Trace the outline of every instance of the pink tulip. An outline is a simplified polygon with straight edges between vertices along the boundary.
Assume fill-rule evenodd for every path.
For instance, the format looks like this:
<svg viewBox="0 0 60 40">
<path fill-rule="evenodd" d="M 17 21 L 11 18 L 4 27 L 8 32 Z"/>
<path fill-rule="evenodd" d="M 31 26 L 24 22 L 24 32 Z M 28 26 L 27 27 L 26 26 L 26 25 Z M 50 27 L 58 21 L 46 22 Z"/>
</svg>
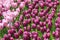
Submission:
<svg viewBox="0 0 60 40">
<path fill-rule="evenodd" d="M 19 7 L 21 8 L 21 9 L 25 7 L 25 2 L 21 2 Z"/>
</svg>

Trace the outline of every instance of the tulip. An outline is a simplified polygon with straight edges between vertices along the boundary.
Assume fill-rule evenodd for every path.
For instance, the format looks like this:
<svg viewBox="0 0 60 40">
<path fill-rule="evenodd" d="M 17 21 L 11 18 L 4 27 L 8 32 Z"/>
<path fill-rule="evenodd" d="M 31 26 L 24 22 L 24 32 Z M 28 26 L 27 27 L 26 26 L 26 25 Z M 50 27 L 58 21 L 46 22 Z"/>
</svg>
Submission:
<svg viewBox="0 0 60 40">
<path fill-rule="evenodd" d="M 10 37 L 10 40 L 14 40 L 14 38 L 12 37 Z"/>
<path fill-rule="evenodd" d="M 13 8 L 16 8 L 17 7 L 17 3 L 13 3 L 11 4 Z"/>
<path fill-rule="evenodd" d="M 35 29 L 36 28 L 36 24 L 32 24 L 32 28 Z"/>
<path fill-rule="evenodd" d="M 9 38 L 7 34 L 5 34 L 4 37 L 5 40 L 9 40 Z"/>
<path fill-rule="evenodd" d="M 21 2 L 19 6 L 20 9 L 23 9 L 25 6 L 25 2 Z"/>
<path fill-rule="evenodd" d="M 18 34 L 21 35 L 23 34 L 23 30 L 21 29 L 19 29 Z"/>
<path fill-rule="evenodd" d="M 9 30 L 8 31 L 9 34 L 14 34 L 16 32 L 15 29 L 11 29 Z"/>
<path fill-rule="evenodd" d="M 37 25 L 37 30 L 40 30 L 40 25 Z"/>
<path fill-rule="evenodd" d="M 19 28 L 20 24 L 19 26 L 19 22 L 15 22 L 14 25 L 16 28 Z"/>
<path fill-rule="evenodd" d="M 14 36 L 16 39 L 19 38 L 19 34 L 18 33 L 14 33 Z"/>
</svg>

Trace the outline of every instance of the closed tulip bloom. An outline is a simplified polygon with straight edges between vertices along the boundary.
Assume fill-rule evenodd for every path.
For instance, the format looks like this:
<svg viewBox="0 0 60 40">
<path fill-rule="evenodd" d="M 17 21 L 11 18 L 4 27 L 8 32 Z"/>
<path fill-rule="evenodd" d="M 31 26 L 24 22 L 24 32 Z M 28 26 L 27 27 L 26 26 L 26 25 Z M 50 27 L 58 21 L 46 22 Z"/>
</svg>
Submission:
<svg viewBox="0 0 60 40">
<path fill-rule="evenodd" d="M 27 31 L 31 31 L 31 27 L 29 25 L 27 28 Z"/>
<path fill-rule="evenodd" d="M 54 5 L 53 8 L 57 9 L 57 5 Z"/>
<path fill-rule="evenodd" d="M 37 15 L 38 11 L 37 9 L 34 9 L 32 10 L 33 14 Z"/>
<path fill-rule="evenodd" d="M 52 1 L 50 4 L 49 2 L 49 7 L 52 7 L 53 5 Z"/>
<path fill-rule="evenodd" d="M 27 11 L 28 13 L 32 13 L 30 12 L 33 10 L 29 9 Z"/>
<path fill-rule="evenodd" d="M 60 28 L 56 28 L 56 32 L 57 30 L 59 33 L 60 29 Z"/>
<path fill-rule="evenodd" d="M 46 38 L 47 37 L 45 32 L 43 35 L 43 38 Z"/>
<path fill-rule="evenodd" d="M 46 26 L 43 27 L 44 31 L 48 30 L 47 29 Z"/>
<path fill-rule="evenodd" d="M 19 34 L 18 33 L 14 33 L 14 36 L 16 39 L 19 38 Z"/>
<path fill-rule="evenodd" d="M 46 26 L 46 22 L 43 22 L 43 25 Z"/>
<path fill-rule="evenodd" d="M 23 40 L 28 40 L 28 36 L 27 35 L 23 35 Z"/>
<path fill-rule="evenodd" d="M 35 19 L 34 22 L 35 24 L 39 24 L 39 19 Z"/>
<path fill-rule="evenodd" d="M 52 20 L 52 17 L 48 17 L 49 20 Z"/>
<path fill-rule="evenodd" d="M 9 40 L 9 38 L 7 34 L 5 34 L 4 37 L 5 40 Z"/>
<path fill-rule="evenodd" d="M 35 14 L 31 13 L 31 16 L 33 17 L 37 16 Z"/>
<path fill-rule="evenodd" d="M 33 38 L 37 39 L 37 35 L 33 35 Z"/>
<path fill-rule="evenodd" d="M 37 40 L 41 40 L 41 38 L 39 37 L 37 37 Z"/>
<path fill-rule="evenodd" d="M 27 13 L 26 9 L 24 12 L 23 10 L 23 12 L 24 17 Z"/>
<path fill-rule="evenodd" d="M 55 37 L 55 32 L 53 30 L 52 35 L 53 33 L 53 37 Z"/>
<path fill-rule="evenodd" d="M 23 39 L 28 40 L 30 40 L 30 36 L 29 32 L 25 31 L 23 34 Z"/>
<path fill-rule="evenodd" d="M 37 30 L 40 30 L 40 25 L 37 25 Z"/>
<path fill-rule="evenodd" d="M 57 30 L 55 33 L 55 37 L 58 38 L 59 36 L 59 32 Z"/>
<path fill-rule="evenodd" d="M 10 37 L 10 40 L 14 40 L 14 38 L 12 37 Z"/>
<path fill-rule="evenodd" d="M 57 2 L 55 0 L 54 5 L 57 5 Z"/>
<path fill-rule="evenodd" d="M 38 33 L 36 32 L 32 32 L 32 38 L 36 38 L 37 40 Z"/>
<path fill-rule="evenodd" d="M 8 31 L 9 34 L 14 34 L 16 32 L 15 29 L 11 29 L 9 30 Z"/>
<path fill-rule="evenodd" d="M 23 17 L 24 19 L 23 15 L 20 15 L 19 21 L 23 21 Z"/>
<path fill-rule="evenodd" d="M 43 17 L 44 15 L 44 13 L 42 12 L 38 14 L 40 15 L 38 16 Z"/>
<path fill-rule="evenodd" d="M 20 12 L 20 10 L 21 9 L 17 8 L 16 11 Z"/>
<path fill-rule="evenodd" d="M 32 28 L 35 29 L 37 27 L 36 24 L 32 24 Z"/>
<path fill-rule="evenodd" d="M 13 17 L 8 16 L 7 15 L 5 19 L 11 22 L 12 20 L 13 22 Z"/>
<path fill-rule="evenodd" d="M 42 27 L 40 27 L 40 30 L 43 34 L 44 32 L 44 28 Z"/>
<path fill-rule="evenodd" d="M 19 12 L 18 14 L 18 11 L 15 11 L 13 12 L 15 17 L 18 16 Z"/>
<path fill-rule="evenodd" d="M 46 17 L 44 16 L 42 18 L 44 22 L 46 19 Z"/>
<path fill-rule="evenodd" d="M 30 18 L 30 14 L 26 14 L 26 16 L 25 14 L 26 18 Z"/>
<path fill-rule="evenodd" d="M 53 23 L 49 21 L 48 24 L 48 26 L 51 30 L 52 24 Z"/>
<path fill-rule="evenodd" d="M 60 20 L 59 22 L 60 18 L 59 16 L 56 20 L 57 23 L 60 23 Z"/>
<path fill-rule="evenodd" d="M 55 40 L 60 40 L 60 38 L 55 38 Z"/>
<path fill-rule="evenodd" d="M 23 34 L 23 30 L 21 29 L 19 29 L 18 34 L 21 35 Z"/>
<path fill-rule="evenodd" d="M 22 9 L 25 7 L 25 2 L 21 2 L 19 6 L 21 10 Z"/>
<path fill-rule="evenodd" d="M 24 26 L 26 26 L 28 21 L 26 20 L 24 20 L 23 23 Z"/>
<path fill-rule="evenodd" d="M 2 5 L 0 5 L 0 10 L 2 10 Z"/>
<path fill-rule="evenodd" d="M 11 35 L 12 34 L 7 34 L 10 39 Z"/>
<path fill-rule="evenodd" d="M 59 1 L 57 1 L 57 5 L 59 5 Z"/>
<path fill-rule="evenodd" d="M 28 35 L 28 33 L 29 32 L 25 31 L 24 30 L 23 35 Z"/>
<path fill-rule="evenodd" d="M 37 40 L 37 35 L 33 35 L 33 38 L 36 40 Z"/>
<path fill-rule="evenodd" d="M 39 7 L 38 3 L 37 5 L 36 3 L 35 8 L 38 9 Z"/>
<path fill-rule="evenodd" d="M 27 31 L 27 27 L 24 27 L 24 31 Z"/>
<path fill-rule="evenodd" d="M 45 1 L 50 3 L 51 1 L 52 0 L 47 0 Z"/>
<path fill-rule="evenodd" d="M 39 2 L 39 5 L 42 7 L 40 8 L 44 8 L 44 6 L 43 2 Z"/>
<path fill-rule="evenodd" d="M 50 33 L 47 33 L 47 38 L 50 38 Z"/>
<path fill-rule="evenodd" d="M 18 4 L 13 2 L 13 3 L 10 4 L 13 6 L 11 7 L 16 8 Z"/>
<path fill-rule="evenodd" d="M 32 1 L 30 0 L 24 0 L 25 3 L 30 3 Z"/>
<path fill-rule="evenodd" d="M 0 30 L 2 30 L 4 28 L 3 23 L 0 23 Z"/>
<path fill-rule="evenodd" d="M 39 22 L 39 24 L 42 28 L 43 25 L 43 22 Z"/>
<path fill-rule="evenodd" d="M 30 22 L 31 24 L 31 19 L 27 19 L 29 25 Z"/>
<path fill-rule="evenodd" d="M 38 35 L 38 33 L 34 31 L 33 30 L 32 35 Z"/>
<path fill-rule="evenodd" d="M 7 10 L 10 8 L 11 4 L 10 5 L 11 1 L 12 0 L 7 0 L 5 1 L 3 0 L 3 4 L 2 4 L 6 9 Z"/>
<path fill-rule="evenodd" d="M 60 17 L 60 13 L 58 13 L 58 17 Z"/>
<path fill-rule="evenodd" d="M 44 40 L 50 40 L 48 38 L 44 38 Z"/>
<path fill-rule="evenodd" d="M 18 27 L 20 26 L 18 22 L 15 22 L 14 25 L 16 28 L 20 28 Z"/>
<path fill-rule="evenodd" d="M 20 3 L 21 1 L 22 0 L 17 0 L 17 3 Z"/>
<path fill-rule="evenodd" d="M 31 3 L 35 6 L 37 4 L 34 2 Z"/>
<path fill-rule="evenodd" d="M 38 1 L 39 0 L 34 0 L 32 1 L 37 3 Z"/>
<path fill-rule="evenodd" d="M 4 19 L 2 21 L 5 27 L 6 25 L 7 27 L 8 21 L 9 20 Z"/>
<path fill-rule="evenodd" d="M 32 22 L 34 22 L 35 18 L 31 18 Z"/>
<path fill-rule="evenodd" d="M 40 17 L 38 16 L 34 17 L 39 20 L 40 20 Z"/>
<path fill-rule="evenodd" d="M 31 9 L 33 9 L 34 8 L 32 4 L 29 4 L 28 8 Z"/>
<path fill-rule="evenodd" d="M 50 30 L 49 27 L 46 31 L 47 33 L 51 31 Z"/>
</svg>

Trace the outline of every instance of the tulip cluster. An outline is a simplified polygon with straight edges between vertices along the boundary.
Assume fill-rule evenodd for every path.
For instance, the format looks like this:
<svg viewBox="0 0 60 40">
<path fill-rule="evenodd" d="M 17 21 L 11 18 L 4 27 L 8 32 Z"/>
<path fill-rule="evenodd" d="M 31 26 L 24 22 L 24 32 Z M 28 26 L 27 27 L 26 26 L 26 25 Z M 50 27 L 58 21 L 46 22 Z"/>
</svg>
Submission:
<svg viewBox="0 0 60 40">
<path fill-rule="evenodd" d="M 60 23 L 59 19 L 60 21 L 60 12 L 57 14 L 56 15 L 57 6 L 60 4 L 58 0 L 0 0 L 0 16 L 1 16 L 5 17 L 1 20 L 0 21 L 0 30 L 4 30 L 2 29 L 6 27 L 7 28 L 8 28 L 7 32 L 8 30 L 7 34 L 5 34 L 3 38 L 0 40 L 16 40 L 14 39 L 19 40 L 49 40 L 51 37 L 52 34 L 52 37 L 55 37 L 52 39 L 59 40 L 60 40 L 60 35 L 59 37 L 60 33 L 59 30 L 60 32 L 60 25 L 59 25 Z M 54 31 L 52 31 L 52 28 L 55 27 L 55 31 L 53 28 Z M 52 20 L 55 19 L 57 20 L 54 20 L 54 24 Z M 40 31 L 42 36 L 38 36 L 40 35 Z M 18 17 L 18 20 L 15 19 Z M 46 10 L 45 8 L 46 6 Z M 57 15 L 57 19 L 56 17 Z M 26 8 L 28 9 L 25 9 Z"/>
</svg>

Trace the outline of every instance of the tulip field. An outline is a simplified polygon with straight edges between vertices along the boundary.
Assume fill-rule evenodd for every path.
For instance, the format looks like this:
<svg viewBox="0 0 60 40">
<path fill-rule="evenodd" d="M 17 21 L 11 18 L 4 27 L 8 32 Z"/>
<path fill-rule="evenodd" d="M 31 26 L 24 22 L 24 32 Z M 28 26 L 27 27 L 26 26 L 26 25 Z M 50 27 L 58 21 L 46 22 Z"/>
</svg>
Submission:
<svg viewBox="0 0 60 40">
<path fill-rule="evenodd" d="M 0 40 L 60 40 L 60 0 L 0 0 Z"/>
</svg>

